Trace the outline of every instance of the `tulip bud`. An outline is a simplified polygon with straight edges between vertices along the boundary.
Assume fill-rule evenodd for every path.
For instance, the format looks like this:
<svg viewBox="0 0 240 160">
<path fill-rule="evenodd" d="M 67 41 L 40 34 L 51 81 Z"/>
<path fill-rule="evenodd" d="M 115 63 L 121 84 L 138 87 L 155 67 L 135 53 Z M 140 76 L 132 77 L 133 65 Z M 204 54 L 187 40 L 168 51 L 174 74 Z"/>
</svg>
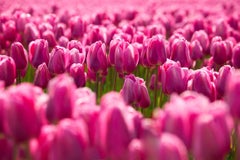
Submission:
<svg viewBox="0 0 240 160">
<path fill-rule="evenodd" d="M 58 40 L 58 42 L 59 46 L 64 47 L 66 48 L 68 44 L 69 40 L 67 37 L 63 36 L 61 36 Z"/>
<path fill-rule="evenodd" d="M 221 38 L 226 39 L 228 35 L 228 31 L 227 33 L 228 29 L 228 27 L 226 22 L 222 19 L 218 21 L 220 22 L 217 23 L 216 28 L 215 35 L 218 36 L 223 37 Z"/>
<path fill-rule="evenodd" d="M 28 63 L 28 58 L 27 53 L 25 49 L 21 43 L 19 42 L 14 42 L 11 46 L 10 56 L 12 57 L 15 62 L 16 66 L 16 67 L 18 70 L 22 70 L 26 68 Z"/>
<path fill-rule="evenodd" d="M 188 160 L 188 154 L 187 149 L 183 142 L 176 136 L 168 133 L 163 133 L 160 138 L 159 143 L 159 150 L 158 154 L 161 160 Z M 159 159 L 157 156 L 156 159 Z"/>
<path fill-rule="evenodd" d="M 137 139 L 133 139 L 129 145 L 129 160 L 146 160 L 146 156 L 144 152 L 144 144 L 142 143 L 143 142 Z"/>
<path fill-rule="evenodd" d="M 191 42 L 192 42 L 196 40 L 199 42 L 203 50 L 203 52 L 206 52 L 209 46 L 209 42 L 210 44 L 209 39 L 207 33 L 203 30 L 198 30 L 200 31 L 195 31 L 193 35 L 192 34 Z"/>
<path fill-rule="evenodd" d="M 89 138 L 87 132 L 87 127 L 85 123 L 82 119 L 74 120 L 68 119 L 66 119 L 61 121 L 58 125 L 51 144 L 49 148 L 49 160 L 74 160 L 87 159 L 86 151 L 88 147 L 89 143 Z"/>
<path fill-rule="evenodd" d="M 69 22 L 70 30 L 71 28 L 71 33 L 72 37 L 77 38 L 82 37 L 86 30 L 86 23 L 81 17 L 77 16 L 73 17 L 72 17 Z"/>
<path fill-rule="evenodd" d="M 41 90 L 38 88 L 26 83 L 22 83 L 22 84 L 17 86 L 13 86 L 7 90 L 6 95 L 7 93 L 7 97 L 5 102 L 4 115 L 4 129 L 5 133 L 11 137 L 17 142 L 23 142 L 27 141 L 31 138 L 38 136 L 42 124 L 38 110 L 40 106 L 38 106 L 39 99 L 42 94 L 43 94 Z"/>
<path fill-rule="evenodd" d="M 127 126 L 127 123 L 124 117 L 123 113 L 120 108 L 116 107 L 112 107 L 102 111 L 102 112 L 98 120 L 96 134 L 96 144 L 99 148 L 103 159 L 126 160 L 127 156 L 127 149 L 129 144 L 131 140 L 131 138 L 129 130 Z M 117 128 L 115 127 L 118 126 Z"/>
<path fill-rule="evenodd" d="M 220 119 L 215 118 L 213 115 L 209 114 L 204 114 L 200 116 L 199 116 L 196 121 L 194 126 L 193 139 L 193 153 L 196 159 L 199 160 L 205 159 L 208 160 L 213 159 L 217 159 L 221 160 L 225 158 L 223 157 L 229 152 L 230 148 L 230 135 L 229 131 L 227 131 L 225 126 L 226 121 L 224 121 L 225 116 Z"/>
<path fill-rule="evenodd" d="M 209 98 L 210 100 L 214 101 L 216 98 L 216 89 L 215 85 L 211 80 L 211 78 L 209 74 L 206 70 L 202 69 L 195 71 L 195 73 L 193 73 L 192 82 L 192 90 L 203 94 Z"/>
<path fill-rule="evenodd" d="M 3 35 L 6 40 L 13 41 L 16 39 L 17 35 L 16 26 L 15 27 L 15 22 L 11 20 L 10 20 L 6 22 L 3 29 L 4 29 L 3 31 Z"/>
<path fill-rule="evenodd" d="M 12 58 L 5 55 L 0 55 L 0 80 L 3 80 L 4 81 L 6 86 L 8 86 L 14 83 L 16 76 L 16 66 L 14 60 Z"/>
<path fill-rule="evenodd" d="M 176 93 L 180 93 L 187 89 L 188 76 L 188 69 L 186 68 L 181 68 L 179 64 L 173 61 L 170 60 L 166 62 L 160 67 L 161 79 L 163 92 L 169 94 L 176 92 Z"/>
<path fill-rule="evenodd" d="M 48 41 L 48 44 L 50 48 L 51 48 L 55 47 L 57 43 L 53 32 L 48 30 L 47 30 L 43 32 L 42 37 L 44 39 Z"/>
<path fill-rule="evenodd" d="M 157 35 L 153 37 L 148 40 L 148 43 L 146 52 L 146 56 L 147 60 L 150 65 L 159 65 L 164 63 L 165 62 L 167 57 L 166 58 L 166 54 L 165 43 L 163 37 L 159 36 L 161 35 Z"/>
<path fill-rule="evenodd" d="M 216 89 L 219 97 L 221 97 L 225 95 L 226 88 L 227 82 L 228 77 L 231 76 L 231 75 L 233 71 L 232 67 L 228 65 L 224 65 L 226 66 L 222 66 L 219 70 L 219 74 L 216 79 L 215 86 L 216 84 Z"/>
<path fill-rule="evenodd" d="M 169 58 L 177 62 L 178 61 L 179 61 L 182 67 L 191 67 L 192 63 L 191 56 L 190 58 L 189 46 L 186 40 L 182 39 L 178 38 L 180 39 L 175 39 L 172 44 L 171 51 L 171 58 Z"/>
<path fill-rule="evenodd" d="M 47 119 L 51 122 L 56 122 L 61 119 L 65 118 L 69 118 L 72 116 L 72 112 L 74 104 L 74 95 L 73 95 L 76 88 L 76 87 L 72 78 L 63 74 L 64 75 L 60 75 L 50 81 L 48 86 L 49 98 L 49 99 L 46 110 L 46 115 Z"/>
<path fill-rule="evenodd" d="M 50 73 L 46 64 L 44 62 L 43 64 L 39 65 L 35 73 L 34 82 L 34 84 L 40 87 L 45 88 L 47 87 L 48 83 L 51 78 Z"/>
<path fill-rule="evenodd" d="M 216 42 L 212 42 L 210 51 L 212 56 L 213 56 L 213 59 L 215 63 L 221 65 L 225 63 L 228 59 L 229 55 L 228 57 L 228 52 L 226 43 L 223 41 L 214 41 Z"/>
<path fill-rule="evenodd" d="M 55 37 L 57 40 L 61 37 L 64 36 L 64 31 L 66 28 L 65 24 L 61 23 L 57 23 L 54 27 L 54 33 Z"/>
<path fill-rule="evenodd" d="M 49 58 L 48 42 L 46 40 L 42 39 L 39 39 L 34 41 L 29 44 L 29 59 L 32 65 L 36 68 L 41 64 L 44 63 L 48 64 Z"/>
<path fill-rule="evenodd" d="M 60 74 L 65 72 L 67 68 L 69 61 L 69 57 L 68 57 L 69 55 L 68 50 L 62 47 L 58 46 L 56 46 L 52 51 L 50 54 L 49 62 L 48 67 L 50 72 L 56 74 Z"/>
<path fill-rule="evenodd" d="M 67 47 L 69 50 L 73 49 L 73 48 L 77 49 L 80 53 L 86 54 L 86 51 L 84 46 L 80 41 L 74 40 L 72 40 L 68 42 Z"/>
<path fill-rule="evenodd" d="M 190 54 L 192 59 L 194 60 L 201 59 L 203 56 L 203 50 L 201 45 L 199 41 L 197 40 L 195 40 L 191 42 L 190 47 Z"/>
<path fill-rule="evenodd" d="M 234 46 L 233 50 L 232 61 L 233 67 L 238 68 L 240 68 L 240 43 L 238 43 L 238 44 Z"/>
<path fill-rule="evenodd" d="M 24 39 L 27 44 L 28 44 L 32 41 L 36 40 L 36 39 L 40 38 L 40 34 L 36 26 L 34 25 L 36 24 L 31 23 L 27 23 L 25 26 L 24 32 L 23 36 L 24 34 Z"/>
<path fill-rule="evenodd" d="M 70 76 L 72 76 L 74 80 L 77 87 L 84 87 L 86 83 L 86 79 L 84 70 L 84 66 L 82 64 L 78 63 L 75 63 L 71 65 L 69 73 L 70 73 Z"/>
<path fill-rule="evenodd" d="M 228 104 L 230 108 L 231 114 L 234 116 L 232 117 L 240 118 L 240 104 L 238 100 L 240 98 L 238 98 L 240 94 L 240 80 L 239 82 L 240 77 L 240 73 L 238 71 L 234 71 L 231 75 L 231 76 L 228 77 L 227 82 L 228 82 L 226 88 L 226 92 L 225 97 L 226 101 Z"/>
<path fill-rule="evenodd" d="M 99 72 L 103 72 L 107 70 L 107 60 L 106 49 L 105 44 L 100 41 L 98 41 L 94 43 L 90 46 L 87 56 L 87 68 L 96 73 Z"/>
</svg>

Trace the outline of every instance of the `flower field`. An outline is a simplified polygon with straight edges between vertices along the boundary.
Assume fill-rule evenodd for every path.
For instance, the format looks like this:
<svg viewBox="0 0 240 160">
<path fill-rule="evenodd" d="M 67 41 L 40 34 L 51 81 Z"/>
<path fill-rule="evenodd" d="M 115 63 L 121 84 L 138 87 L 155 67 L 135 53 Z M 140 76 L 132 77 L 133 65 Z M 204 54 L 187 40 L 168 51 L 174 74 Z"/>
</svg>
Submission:
<svg viewBox="0 0 240 160">
<path fill-rule="evenodd" d="M 0 156 L 0 160 L 240 160 L 240 18 L 240 0 L 219 1 L 171 0 L 148 0 L 144 1 L 136 0 L 131 1 L 121 0 L 96 0 L 90 1 L 82 0 L 54 1 L 0 0 Z"/>
</svg>

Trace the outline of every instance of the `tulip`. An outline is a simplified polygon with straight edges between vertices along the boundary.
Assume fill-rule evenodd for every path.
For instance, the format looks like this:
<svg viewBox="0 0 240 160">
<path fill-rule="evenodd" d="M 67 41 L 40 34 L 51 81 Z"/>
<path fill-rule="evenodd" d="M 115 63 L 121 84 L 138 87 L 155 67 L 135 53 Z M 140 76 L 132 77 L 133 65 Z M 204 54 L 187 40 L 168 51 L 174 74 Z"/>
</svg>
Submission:
<svg viewBox="0 0 240 160">
<path fill-rule="evenodd" d="M 215 41 L 217 42 L 212 42 L 211 47 L 211 51 L 210 49 L 211 54 L 213 57 L 214 62 L 217 64 L 221 65 L 225 63 L 228 59 L 229 56 L 228 55 L 229 53 L 228 52 L 226 43 L 223 41 Z"/>
<path fill-rule="evenodd" d="M 69 25 L 71 30 L 71 34 L 73 38 L 74 37 L 77 38 L 82 37 L 86 30 L 86 22 L 80 17 L 78 16 L 74 16 L 76 17 L 72 17 L 69 21 Z"/>
<path fill-rule="evenodd" d="M 24 32 L 25 25 L 29 22 L 31 16 L 30 15 L 30 14 L 22 12 L 23 11 L 18 11 L 20 12 L 16 12 L 14 16 L 15 16 L 15 18 L 16 28 L 18 32 Z"/>
<path fill-rule="evenodd" d="M 69 39 L 67 37 L 63 36 L 61 36 L 58 40 L 58 42 L 59 46 L 64 47 L 66 48 L 69 41 Z"/>
<path fill-rule="evenodd" d="M 75 48 L 71 49 L 69 52 L 69 57 L 70 55 L 69 60 L 69 65 L 72 65 L 74 63 L 78 63 L 83 64 L 84 63 L 86 58 L 86 54 L 84 53 L 79 52 L 79 50 Z"/>
<path fill-rule="evenodd" d="M 61 23 L 57 23 L 54 27 L 54 33 L 55 37 L 57 40 L 61 37 L 64 36 L 64 31 L 66 28 L 65 24 Z"/>
<path fill-rule="evenodd" d="M 48 86 L 49 98 L 46 110 L 46 115 L 47 119 L 51 122 L 56 122 L 64 118 L 69 118 L 72 116 L 72 112 L 74 104 L 74 92 L 76 88 L 73 79 L 68 76 L 63 74 L 55 78 L 50 81 Z"/>
<path fill-rule="evenodd" d="M 160 68 L 161 81 L 162 85 L 163 92 L 169 94 L 176 92 L 176 93 L 180 93 L 187 89 L 188 75 L 188 69 L 186 68 L 181 68 L 179 64 L 173 61 L 169 60 L 163 64 Z"/>
<path fill-rule="evenodd" d="M 238 98 L 240 94 L 240 83 L 239 79 L 240 77 L 240 73 L 237 71 L 234 72 L 230 75 L 227 80 L 230 83 L 227 83 L 226 88 L 225 98 L 230 108 L 231 114 L 232 114 L 234 118 L 240 118 L 240 103 L 238 102 Z"/>
<path fill-rule="evenodd" d="M 232 61 L 233 67 L 238 68 L 240 68 L 240 60 L 239 62 L 240 56 L 240 43 L 238 43 L 238 44 L 234 46 L 233 50 Z"/>
<path fill-rule="evenodd" d="M 100 116 L 97 123 L 96 137 L 96 145 L 99 149 L 102 157 L 104 159 L 108 159 L 123 160 L 127 158 L 127 149 L 131 139 L 130 133 L 122 111 L 117 107 L 113 107 L 103 111 Z M 118 126 L 117 128 L 115 127 Z"/>
<path fill-rule="evenodd" d="M 195 73 L 193 73 L 192 82 L 192 90 L 203 94 L 208 97 L 212 101 L 216 99 L 216 89 L 215 85 L 211 80 L 211 78 L 209 74 L 206 70 L 202 69 L 195 71 Z"/>
<path fill-rule="evenodd" d="M 163 133 L 160 138 L 159 143 L 159 150 L 158 157 L 156 157 L 156 159 L 167 160 L 188 160 L 188 153 L 186 147 L 182 141 L 176 136 L 168 133 Z"/>
<path fill-rule="evenodd" d="M 225 95 L 227 82 L 228 77 L 231 76 L 231 75 L 233 71 L 234 70 L 230 67 L 232 66 L 226 65 L 224 66 L 222 66 L 219 70 L 219 74 L 216 79 L 215 86 L 216 84 L 216 88 L 218 95 L 219 96 L 221 97 Z"/>
<path fill-rule="evenodd" d="M 28 61 L 28 56 L 26 51 L 23 46 L 20 42 L 14 42 L 11 46 L 10 56 L 12 57 L 15 62 L 16 66 L 16 69 L 21 70 L 25 69 L 27 67 Z"/>
<path fill-rule="evenodd" d="M 14 21 L 10 20 L 6 22 L 3 29 L 3 35 L 6 40 L 12 41 L 12 42 L 16 39 L 17 35 L 16 25 Z"/>
<path fill-rule="evenodd" d="M 36 40 L 36 39 L 40 38 L 40 34 L 35 24 L 31 23 L 27 23 L 25 26 L 24 32 L 23 36 L 24 34 L 24 41 L 26 44 L 27 45 L 32 41 Z"/>
<path fill-rule="evenodd" d="M 29 140 L 31 138 L 36 137 L 39 135 L 42 123 L 41 118 L 39 114 L 39 109 L 43 106 L 39 106 L 38 102 L 40 102 L 41 95 L 43 94 L 41 90 L 38 88 L 26 83 L 23 83 L 17 86 L 13 86 L 7 90 L 6 95 L 7 93 L 7 97 L 5 102 L 4 113 L 4 132 L 9 136 L 14 139 L 15 142 L 25 142 Z"/>
<path fill-rule="evenodd" d="M 81 42 L 76 40 L 72 40 L 68 42 L 67 47 L 70 51 L 71 49 L 75 48 L 81 53 L 86 54 L 86 52 L 85 48 Z"/>
<path fill-rule="evenodd" d="M 71 65 L 69 73 L 70 73 L 70 76 L 72 76 L 74 80 L 77 87 L 84 87 L 86 83 L 86 78 L 84 70 L 84 66 L 82 64 L 78 63 L 75 63 Z"/>
<path fill-rule="evenodd" d="M 35 73 L 34 82 L 35 85 L 40 86 L 38 87 L 46 88 L 50 79 L 51 78 L 50 73 L 46 64 L 47 63 L 42 63 L 44 64 L 39 65 Z"/>
<path fill-rule="evenodd" d="M 192 59 L 194 60 L 201 59 L 203 56 L 203 49 L 199 41 L 197 40 L 195 40 L 191 42 L 190 47 L 190 54 Z"/>
<path fill-rule="evenodd" d="M 0 55 L 0 80 L 3 80 L 4 81 L 6 86 L 8 86 L 14 83 L 16 76 L 16 66 L 14 60 L 12 58 L 5 55 Z"/>
<path fill-rule="evenodd" d="M 67 68 L 69 61 L 69 55 L 68 50 L 62 47 L 58 46 L 56 46 L 52 51 L 50 54 L 50 56 L 48 66 L 50 72 L 56 74 L 60 74 L 65 72 Z"/>
<path fill-rule="evenodd" d="M 144 144 L 138 139 L 133 139 L 129 145 L 129 160 L 146 160 L 146 156 L 144 152 Z"/>
<path fill-rule="evenodd" d="M 193 135 L 193 153 L 196 158 L 196 160 L 203 160 L 201 159 L 207 160 L 211 160 L 216 159 L 223 160 L 225 155 L 227 154 L 230 149 L 230 132 L 226 130 L 227 128 L 225 127 L 226 125 L 224 120 L 225 116 L 220 119 L 215 118 L 213 115 L 209 114 L 204 114 L 197 118 L 197 119 L 195 123 Z"/>
<path fill-rule="evenodd" d="M 46 40 L 42 39 L 39 39 L 34 41 L 29 44 L 29 59 L 32 65 L 36 68 L 41 64 L 44 63 L 48 64 L 49 58 L 48 42 Z"/>
<path fill-rule="evenodd" d="M 157 36 L 154 36 L 148 40 L 148 43 L 146 52 L 146 56 L 147 60 L 150 65 L 158 65 L 163 64 L 166 60 L 167 57 L 166 56 L 165 42 L 164 42 L 165 40 L 159 35 L 155 35 Z"/>
<path fill-rule="evenodd" d="M 95 73 L 99 72 L 103 72 L 107 70 L 107 60 L 106 49 L 105 44 L 100 41 L 98 41 L 94 43 L 90 46 L 87 56 L 87 65 L 88 69 Z"/>
<path fill-rule="evenodd" d="M 220 20 L 219 21 L 216 26 L 216 28 L 215 35 L 218 36 L 223 37 L 221 38 L 226 39 L 228 35 L 228 27 L 226 22 L 222 19 Z"/>
<path fill-rule="evenodd" d="M 195 31 L 192 36 L 191 41 L 192 42 L 196 40 L 199 42 L 203 50 L 203 52 L 206 52 L 208 49 L 210 43 L 209 41 L 208 34 L 203 30 L 198 30 L 200 31 Z"/>
<path fill-rule="evenodd" d="M 88 147 L 89 143 L 87 131 L 87 127 L 85 123 L 82 119 L 74 120 L 68 119 L 67 119 L 60 121 L 56 129 L 55 135 L 54 133 L 53 137 L 52 142 L 49 148 L 49 160 L 74 160 L 87 159 L 86 151 Z"/>
<path fill-rule="evenodd" d="M 171 55 L 170 59 L 171 59 L 177 62 L 178 61 L 179 61 L 182 67 L 191 67 L 192 63 L 191 56 L 190 58 L 189 46 L 186 40 L 184 39 L 182 39 L 178 38 L 180 39 L 175 39 L 172 44 L 171 51 Z"/>
<path fill-rule="evenodd" d="M 47 30 L 43 32 L 42 37 L 42 38 L 47 40 L 48 42 L 49 47 L 51 48 L 55 47 L 57 43 L 53 32 L 48 30 Z"/>
</svg>

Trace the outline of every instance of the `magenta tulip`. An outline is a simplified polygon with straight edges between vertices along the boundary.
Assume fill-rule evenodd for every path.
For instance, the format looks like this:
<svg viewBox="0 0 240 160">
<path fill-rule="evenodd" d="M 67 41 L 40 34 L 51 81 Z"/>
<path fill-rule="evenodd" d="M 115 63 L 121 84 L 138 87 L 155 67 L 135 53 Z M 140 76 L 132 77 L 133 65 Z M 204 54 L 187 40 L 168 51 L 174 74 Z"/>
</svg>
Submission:
<svg viewBox="0 0 240 160">
<path fill-rule="evenodd" d="M 40 86 L 38 87 L 46 88 L 51 77 L 50 73 L 46 64 L 44 62 L 43 64 L 39 65 L 35 73 L 34 82 L 35 85 Z"/>
<path fill-rule="evenodd" d="M 19 42 L 14 42 L 13 44 L 12 42 L 10 56 L 12 57 L 15 62 L 16 66 L 16 69 L 21 70 L 25 69 L 27 67 L 28 63 L 28 56 L 26 51 L 22 44 Z"/>
<path fill-rule="evenodd" d="M 12 58 L 5 55 L 0 55 L 0 80 L 4 81 L 6 86 L 8 86 L 14 83 L 15 82 L 16 74 L 16 66 L 14 60 Z"/>
</svg>

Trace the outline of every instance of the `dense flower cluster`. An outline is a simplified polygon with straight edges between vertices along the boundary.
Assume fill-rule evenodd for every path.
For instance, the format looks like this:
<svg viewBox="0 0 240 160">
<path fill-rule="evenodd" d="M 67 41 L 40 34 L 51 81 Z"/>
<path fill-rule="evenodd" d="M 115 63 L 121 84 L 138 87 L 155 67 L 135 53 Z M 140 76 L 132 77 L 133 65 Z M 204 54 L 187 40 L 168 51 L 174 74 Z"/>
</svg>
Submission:
<svg viewBox="0 0 240 160">
<path fill-rule="evenodd" d="M 28 10 L 21 8 L 15 9 L 11 12 L 0 13 L 0 160 L 24 159 L 43 160 L 100 160 L 185 160 L 189 159 L 208 160 L 240 159 L 240 106 L 238 98 L 240 97 L 240 7 L 232 2 L 227 3 L 220 1 L 219 5 L 213 7 L 211 3 L 205 2 L 199 3 L 201 7 L 190 1 L 191 6 L 174 2 L 165 3 L 149 2 L 144 6 L 131 9 L 116 8 L 88 13 L 69 12 L 55 6 L 51 12 L 46 11 L 42 13 L 36 9 Z"/>
</svg>

